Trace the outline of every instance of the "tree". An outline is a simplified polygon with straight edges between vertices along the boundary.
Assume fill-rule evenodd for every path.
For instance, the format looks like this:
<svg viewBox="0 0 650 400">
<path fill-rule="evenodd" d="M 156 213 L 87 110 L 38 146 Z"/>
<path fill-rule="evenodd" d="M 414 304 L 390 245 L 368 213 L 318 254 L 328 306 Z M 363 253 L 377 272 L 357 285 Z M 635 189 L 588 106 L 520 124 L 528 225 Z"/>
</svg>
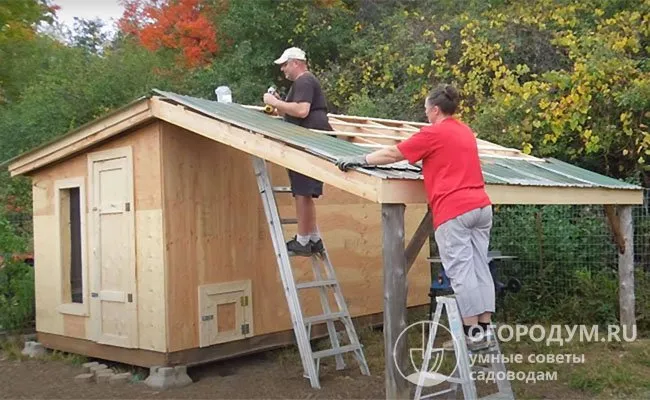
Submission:
<svg viewBox="0 0 650 400">
<path fill-rule="evenodd" d="M 219 50 L 216 27 L 211 21 L 219 9 L 199 0 L 174 0 L 166 2 L 155 0 L 124 0 L 125 12 L 118 25 L 125 34 L 135 36 L 144 47 L 151 50 L 168 49 L 174 51 L 186 67 L 195 67 L 207 64 Z"/>
<path fill-rule="evenodd" d="M 104 32 L 102 30 L 105 24 L 101 19 L 88 20 L 75 17 L 74 20 L 74 29 L 70 36 L 70 41 L 73 46 L 83 48 L 90 54 L 101 54 L 108 40 L 108 35 Z"/>
<path fill-rule="evenodd" d="M 59 8 L 58 6 L 49 5 L 47 0 L 4 0 L 0 5 L 0 46 L 5 40 L 27 39 L 35 37 L 36 25 L 42 21 L 52 21 L 54 14 Z"/>
<path fill-rule="evenodd" d="M 21 65 L 21 61 L 32 56 L 35 49 L 42 46 L 43 42 L 35 43 L 38 39 L 36 32 L 37 24 L 41 22 L 51 22 L 58 7 L 49 5 L 46 0 L 3 0 L 0 4 L 0 105 L 15 99 L 23 86 L 24 81 L 37 69 L 26 65 Z"/>
</svg>

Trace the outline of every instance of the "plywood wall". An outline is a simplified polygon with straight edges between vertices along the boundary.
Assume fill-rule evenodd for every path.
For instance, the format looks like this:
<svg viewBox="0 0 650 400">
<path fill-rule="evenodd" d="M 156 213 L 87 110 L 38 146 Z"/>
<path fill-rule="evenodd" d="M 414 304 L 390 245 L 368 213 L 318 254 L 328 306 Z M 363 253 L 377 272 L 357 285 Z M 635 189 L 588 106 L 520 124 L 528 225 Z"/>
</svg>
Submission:
<svg viewBox="0 0 650 400">
<path fill-rule="evenodd" d="M 170 351 L 199 347 L 198 286 L 206 284 L 251 279 L 252 283 L 252 298 L 255 335 L 291 329 L 291 324 L 268 229 L 253 171 L 251 158 L 246 154 L 165 123 L 162 130 L 162 143 L 165 256 L 167 267 L 167 294 L 168 346 Z M 381 312 L 383 307 L 381 224 L 380 206 L 326 186 L 324 199 L 317 201 L 317 212 L 321 230 L 353 316 Z M 427 304 L 430 278 L 424 249 L 410 274 L 409 305 Z M 407 238 L 414 232 L 426 210 L 421 206 L 407 206 Z M 283 217 L 294 217 L 293 201 L 290 195 L 278 195 Z M 306 258 L 295 264 L 300 279 L 313 280 L 306 274 L 312 270 Z M 273 170 L 274 184 L 280 185 L 288 183 L 286 170 L 275 166 Z M 314 296 L 304 299 L 308 314 L 319 314 L 320 302 Z M 286 236 L 291 237 L 296 226 L 288 226 Z"/>
<path fill-rule="evenodd" d="M 139 348 L 153 350 L 164 351 L 166 343 L 164 289 L 164 272 L 162 225 L 162 198 L 160 160 L 160 124 L 156 122 L 103 144 L 84 153 L 37 172 L 33 176 L 33 200 L 36 306 L 36 331 L 92 340 L 89 315 L 68 315 L 56 309 L 62 302 L 62 268 L 59 259 L 58 241 L 56 232 L 54 187 L 57 180 L 82 177 L 85 185 L 86 206 L 92 189 L 88 185 L 87 154 L 131 145 L 133 151 L 136 231 L 137 273 L 138 336 Z M 92 249 L 87 248 L 82 268 L 87 268 Z M 88 298 L 90 283 L 86 282 L 84 289 Z M 82 232 L 87 242 L 91 232 Z M 90 218 L 86 207 L 86 221 Z"/>
</svg>

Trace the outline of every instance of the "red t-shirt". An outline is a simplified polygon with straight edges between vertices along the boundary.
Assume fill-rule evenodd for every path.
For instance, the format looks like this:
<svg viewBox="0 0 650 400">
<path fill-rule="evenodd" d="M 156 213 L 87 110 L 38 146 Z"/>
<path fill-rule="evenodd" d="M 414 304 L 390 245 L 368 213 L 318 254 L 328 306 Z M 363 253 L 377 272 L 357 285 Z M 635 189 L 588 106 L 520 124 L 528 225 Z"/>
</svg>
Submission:
<svg viewBox="0 0 650 400">
<path fill-rule="evenodd" d="M 471 210 L 490 205 L 491 202 L 485 190 L 485 185 L 479 159 L 477 141 L 472 131 L 468 126 L 453 118 L 447 118 L 438 124 L 422 127 L 419 132 L 397 146 L 402 155 L 412 164 L 422 160 L 424 181 L 427 197 L 433 213 L 433 222 L 435 229 L 445 222 Z"/>
</svg>

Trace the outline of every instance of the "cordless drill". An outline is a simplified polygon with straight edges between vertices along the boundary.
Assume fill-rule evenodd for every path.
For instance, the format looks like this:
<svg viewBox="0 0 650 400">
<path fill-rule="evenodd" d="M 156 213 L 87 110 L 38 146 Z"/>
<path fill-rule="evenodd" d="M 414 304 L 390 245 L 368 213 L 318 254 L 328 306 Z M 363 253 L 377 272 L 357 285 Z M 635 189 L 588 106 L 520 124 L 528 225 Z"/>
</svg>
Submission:
<svg viewBox="0 0 650 400">
<path fill-rule="evenodd" d="M 274 110 L 274 108 L 270 105 L 266 104 L 264 108 L 264 112 L 267 114 L 272 114 Z M 274 95 L 276 95 L 277 92 L 276 89 L 272 86 L 267 89 L 267 93 Z"/>
</svg>

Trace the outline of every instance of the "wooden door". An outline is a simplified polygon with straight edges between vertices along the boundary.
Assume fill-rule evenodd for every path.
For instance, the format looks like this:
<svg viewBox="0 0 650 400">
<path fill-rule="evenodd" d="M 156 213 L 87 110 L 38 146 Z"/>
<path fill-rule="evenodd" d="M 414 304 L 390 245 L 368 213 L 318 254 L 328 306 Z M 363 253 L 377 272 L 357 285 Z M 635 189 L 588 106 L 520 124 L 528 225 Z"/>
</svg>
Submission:
<svg viewBox="0 0 650 400">
<path fill-rule="evenodd" d="M 137 347 L 136 267 L 135 253 L 133 184 L 132 161 L 130 148 L 125 148 L 96 153 L 89 155 L 89 172 L 91 179 L 91 233 L 92 237 L 91 288 L 91 316 L 94 336 L 94 340 L 99 343 L 131 348 Z"/>
<path fill-rule="evenodd" d="M 200 347 L 204 347 L 245 338 L 253 336 L 251 280 L 211 284 L 199 286 L 199 298 L 200 318 L 199 323 Z"/>
</svg>

